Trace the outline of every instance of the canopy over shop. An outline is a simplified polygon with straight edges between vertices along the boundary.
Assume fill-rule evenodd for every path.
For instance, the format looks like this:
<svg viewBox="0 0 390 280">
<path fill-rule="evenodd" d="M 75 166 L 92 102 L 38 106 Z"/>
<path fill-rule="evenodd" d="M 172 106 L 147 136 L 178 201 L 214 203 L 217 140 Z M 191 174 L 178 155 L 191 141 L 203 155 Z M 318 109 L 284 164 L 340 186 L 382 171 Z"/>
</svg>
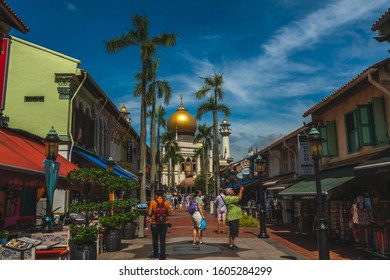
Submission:
<svg viewBox="0 0 390 280">
<path fill-rule="evenodd" d="M 31 216 L 35 217 L 37 201 L 44 196 L 46 185 L 43 162 L 46 158 L 45 153 L 45 147 L 43 143 L 43 139 L 23 131 L 20 131 L 4 127 L 0 127 L 0 224 L 5 227 L 16 225 L 19 218 L 23 216 Z M 63 156 L 58 156 L 57 160 L 60 164 L 58 184 L 58 189 L 68 189 L 65 179 L 66 175 L 72 170 L 79 167 L 66 160 Z"/>
</svg>

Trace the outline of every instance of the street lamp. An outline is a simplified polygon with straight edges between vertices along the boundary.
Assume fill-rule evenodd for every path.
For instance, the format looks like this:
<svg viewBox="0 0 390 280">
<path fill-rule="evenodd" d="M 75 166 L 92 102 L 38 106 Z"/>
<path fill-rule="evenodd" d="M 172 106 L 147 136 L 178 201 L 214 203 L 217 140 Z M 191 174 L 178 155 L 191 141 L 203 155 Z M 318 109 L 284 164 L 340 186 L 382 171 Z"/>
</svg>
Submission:
<svg viewBox="0 0 390 280">
<path fill-rule="evenodd" d="M 45 154 L 46 160 L 44 160 L 44 171 L 46 183 L 47 188 L 46 189 L 47 194 L 46 207 L 46 213 L 42 224 L 41 231 L 45 233 L 53 232 L 53 217 L 52 213 L 53 201 L 54 192 L 57 186 L 58 178 L 60 167 L 60 163 L 56 162 L 58 155 L 59 144 L 60 140 L 57 133 L 53 127 L 48 133 L 45 139 Z"/>
<path fill-rule="evenodd" d="M 228 173 L 229 179 L 230 185 L 231 183 L 231 188 L 235 187 L 234 186 L 234 181 L 235 171 L 233 167 L 232 166 Z"/>
<path fill-rule="evenodd" d="M 322 140 L 321 136 L 319 132 L 316 128 L 312 128 L 309 133 L 309 137 L 310 153 L 313 160 L 315 171 L 316 188 L 317 198 L 318 223 L 316 228 L 317 232 L 317 243 L 319 254 L 319 260 L 329 260 L 329 250 L 327 233 L 328 227 L 324 219 L 324 213 L 322 199 L 322 194 L 320 176 L 319 166 L 319 162 L 321 158 L 322 152 Z"/>
<path fill-rule="evenodd" d="M 266 212 L 265 197 L 263 189 L 263 183 L 262 181 L 263 173 L 265 165 L 265 161 L 260 155 L 256 158 L 255 162 L 256 166 L 257 176 L 259 179 L 258 189 L 259 197 L 259 207 L 260 215 L 259 213 L 260 232 L 257 237 L 260 238 L 264 239 L 269 238 L 269 236 L 266 231 Z"/>
</svg>

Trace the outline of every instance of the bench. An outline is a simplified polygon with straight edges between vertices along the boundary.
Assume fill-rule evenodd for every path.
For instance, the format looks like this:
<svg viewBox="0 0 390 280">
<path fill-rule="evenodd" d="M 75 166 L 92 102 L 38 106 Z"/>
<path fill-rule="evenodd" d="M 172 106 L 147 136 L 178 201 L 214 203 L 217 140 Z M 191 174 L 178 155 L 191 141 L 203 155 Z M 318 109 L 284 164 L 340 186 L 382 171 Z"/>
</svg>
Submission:
<svg viewBox="0 0 390 280">
<path fill-rule="evenodd" d="M 42 245 L 45 245 L 49 247 L 48 249 L 42 249 L 36 248 L 35 255 L 35 259 L 40 260 L 46 260 L 51 259 L 64 260 L 69 259 L 69 252 L 70 254 L 69 245 L 69 240 L 70 236 L 69 231 L 59 231 L 61 232 L 45 233 L 32 233 L 31 238 L 37 239 L 42 241 Z M 57 244 L 52 246 L 51 244 Z"/>
</svg>

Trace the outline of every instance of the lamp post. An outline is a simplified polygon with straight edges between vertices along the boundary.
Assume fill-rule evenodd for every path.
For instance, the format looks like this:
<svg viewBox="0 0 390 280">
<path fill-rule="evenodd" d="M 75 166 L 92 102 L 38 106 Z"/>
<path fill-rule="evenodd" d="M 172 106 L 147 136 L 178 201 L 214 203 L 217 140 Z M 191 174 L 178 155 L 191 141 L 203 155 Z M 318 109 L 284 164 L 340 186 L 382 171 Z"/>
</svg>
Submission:
<svg viewBox="0 0 390 280">
<path fill-rule="evenodd" d="M 58 155 L 59 144 L 60 140 L 54 128 L 52 128 L 48 133 L 45 139 L 45 154 L 46 160 L 44 160 L 44 174 L 45 174 L 47 198 L 46 203 L 46 213 L 42 224 L 41 231 L 45 233 L 53 232 L 53 218 L 52 214 L 53 200 L 54 192 L 57 186 L 58 178 L 60 167 L 60 163 L 56 162 Z"/>
<path fill-rule="evenodd" d="M 322 197 L 321 183 L 320 179 L 319 162 L 321 158 L 322 152 L 322 139 L 320 134 L 316 128 L 312 128 L 309 133 L 309 139 L 310 153 L 313 160 L 315 172 L 316 187 L 317 207 L 318 222 L 316 230 L 317 230 L 317 243 L 319 254 L 319 260 L 329 260 L 329 250 L 327 233 L 328 227 L 325 221 L 324 216 Z"/>
<path fill-rule="evenodd" d="M 114 170 L 115 163 L 112 157 L 110 156 L 107 160 L 106 171 L 111 175 L 113 174 Z M 109 201 L 114 201 L 115 199 L 115 195 L 114 191 L 110 191 L 109 196 Z M 110 210 L 110 214 L 113 215 L 114 213 L 113 207 L 111 207 Z"/>
<path fill-rule="evenodd" d="M 256 158 L 255 162 L 256 166 L 257 176 L 259 179 L 258 189 L 259 199 L 259 207 L 260 215 L 259 213 L 260 232 L 257 237 L 260 238 L 264 239 L 269 238 L 269 236 L 266 231 L 266 212 L 265 197 L 263 189 L 263 184 L 262 180 L 265 163 L 265 161 L 260 155 Z"/>
</svg>

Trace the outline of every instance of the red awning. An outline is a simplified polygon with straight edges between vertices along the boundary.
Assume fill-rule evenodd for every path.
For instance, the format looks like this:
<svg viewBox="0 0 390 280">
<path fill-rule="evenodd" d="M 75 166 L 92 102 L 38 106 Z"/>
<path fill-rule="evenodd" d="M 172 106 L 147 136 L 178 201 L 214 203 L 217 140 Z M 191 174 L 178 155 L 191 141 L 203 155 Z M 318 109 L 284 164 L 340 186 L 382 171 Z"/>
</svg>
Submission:
<svg viewBox="0 0 390 280">
<path fill-rule="evenodd" d="M 45 185 L 43 162 L 45 159 L 45 148 L 42 139 L 36 136 L 34 137 L 23 133 L 19 133 L 14 130 L 2 127 L 0 130 L 0 184 L 22 185 L 35 186 L 39 187 L 40 186 Z M 78 167 L 63 157 L 59 155 L 57 160 L 60 164 L 59 180 L 63 179 L 70 171 Z"/>
</svg>

